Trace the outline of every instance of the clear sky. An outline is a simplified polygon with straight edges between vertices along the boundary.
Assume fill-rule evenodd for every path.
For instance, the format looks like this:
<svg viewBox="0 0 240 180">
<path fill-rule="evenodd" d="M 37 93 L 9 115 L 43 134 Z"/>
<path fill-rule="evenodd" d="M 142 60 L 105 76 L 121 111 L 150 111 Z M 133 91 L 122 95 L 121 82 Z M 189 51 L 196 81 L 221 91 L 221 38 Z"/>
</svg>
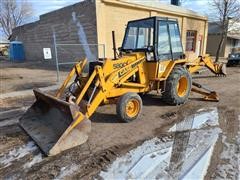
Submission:
<svg viewBox="0 0 240 180">
<path fill-rule="evenodd" d="M 51 11 L 56 10 L 69 5 L 79 2 L 83 0 L 28 0 L 28 2 L 32 3 L 34 15 L 33 19 L 36 20 L 38 19 L 40 15 Z"/>
</svg>

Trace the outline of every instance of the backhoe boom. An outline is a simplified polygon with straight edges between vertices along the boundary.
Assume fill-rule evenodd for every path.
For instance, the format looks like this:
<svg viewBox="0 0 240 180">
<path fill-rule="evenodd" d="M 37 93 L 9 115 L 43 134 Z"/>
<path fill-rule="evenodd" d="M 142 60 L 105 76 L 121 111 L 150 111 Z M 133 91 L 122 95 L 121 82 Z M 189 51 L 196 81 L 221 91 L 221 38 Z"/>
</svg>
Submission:
<svg viewBox="0 0 240 180">
<path fill-rule="evenodd" d="M 224 64 L 220 63 L 214 63 L 212 60 L 209 55 L 205 55 L 207 56 L 199 56 L 198 58 L 191 62 L 189 62 L 186 64 L 188 69 L 191 74 L 197 72 L 204 67 L 206 67 L 213 73 L 218 76 L 226 76 L 226 68 Z"/>
</svg>

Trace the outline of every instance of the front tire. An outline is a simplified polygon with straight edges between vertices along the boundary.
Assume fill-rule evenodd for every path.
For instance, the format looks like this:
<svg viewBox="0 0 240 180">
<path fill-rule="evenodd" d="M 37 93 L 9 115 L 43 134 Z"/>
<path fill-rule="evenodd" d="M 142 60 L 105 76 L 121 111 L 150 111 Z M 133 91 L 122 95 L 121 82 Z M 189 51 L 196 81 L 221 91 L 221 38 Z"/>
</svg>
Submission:
<svg viewBox="0 0 240 180">
<path fill-rule="evenodd" d="M 167 103 L 171 105 L 177 105 L 184 104 L 187 100 L 190 94 L 191 90 L 192 83 L 192 79 L 190 74 L 185 68 L 180 66 L 175 66 L 168 78 L 166 82 L 166 86 L 165 90 L 163 94 L 163 100 Z"/>
<path fill-rule="evenodd" d="M 120 119 L 124 122 L 128 122 L 127 123 L 131 122 L 137 118 L 141 112 L 142 106 L 142 100 L 140 96 L 138 94 L 134 93 L 127 93 L 123 95 L 118 99 L 118 100 L 116 108 L 117 114 Z"/>
</svg>

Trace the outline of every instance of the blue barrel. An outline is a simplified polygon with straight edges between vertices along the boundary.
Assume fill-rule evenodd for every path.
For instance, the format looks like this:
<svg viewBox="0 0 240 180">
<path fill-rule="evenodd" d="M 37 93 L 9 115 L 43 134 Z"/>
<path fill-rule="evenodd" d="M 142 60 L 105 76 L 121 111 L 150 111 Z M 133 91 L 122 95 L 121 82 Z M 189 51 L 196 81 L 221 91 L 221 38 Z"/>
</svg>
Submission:
<svg viewBox="0 0 240 180">
<path fill-rule="evenodd" d="M 14 41 L 10 42 L 10 48 L 9 46 L 10 51 L 9 56 L 10 56 L 10 60 L 13 61 L 20 62 L 24 61 L 25 57 L 24 49 L 23 44 L 23 43 L 19 41 Z"/>
</svg>

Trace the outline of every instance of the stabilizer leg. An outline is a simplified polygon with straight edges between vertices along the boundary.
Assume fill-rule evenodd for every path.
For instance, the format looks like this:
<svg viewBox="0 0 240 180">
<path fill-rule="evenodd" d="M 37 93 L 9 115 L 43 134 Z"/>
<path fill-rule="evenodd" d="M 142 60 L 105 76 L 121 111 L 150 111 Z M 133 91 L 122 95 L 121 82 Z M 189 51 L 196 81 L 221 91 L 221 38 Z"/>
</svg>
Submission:
<svg viewBox="0 0 240 180">
<path fill-rule="evenodd" d="M 191 91 L 205 96 L 202 98 L 207 101 L 213 101 L 218 102 L 219 100 L 219 98 L 216 92 L 211 90 L 210 89 L 206 87 L 201 85 L 201 84 L 194 82 L 191 84 L 196 87 L 192 87 Z"/>
</svg>

